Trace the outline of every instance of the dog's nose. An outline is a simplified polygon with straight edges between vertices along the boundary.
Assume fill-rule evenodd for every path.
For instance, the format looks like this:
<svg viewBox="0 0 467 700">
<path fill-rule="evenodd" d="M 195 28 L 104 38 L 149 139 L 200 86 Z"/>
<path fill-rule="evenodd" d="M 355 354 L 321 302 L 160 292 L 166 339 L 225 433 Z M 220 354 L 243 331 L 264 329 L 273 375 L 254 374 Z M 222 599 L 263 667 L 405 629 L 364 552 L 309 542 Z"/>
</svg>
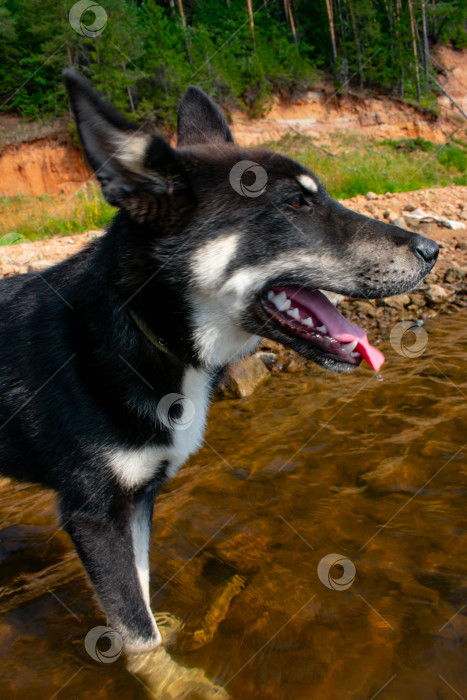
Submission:
<svg viewBox="0 0 467 700">
<path fill-rule="evenodd" d="M 432 265 L 436 262 L 439 252 L 439 245 L 430 239 L 423 236 L 417 236 L 417 240 L 415 242 L 415 252 L 428 264 Z"/>
</svg>

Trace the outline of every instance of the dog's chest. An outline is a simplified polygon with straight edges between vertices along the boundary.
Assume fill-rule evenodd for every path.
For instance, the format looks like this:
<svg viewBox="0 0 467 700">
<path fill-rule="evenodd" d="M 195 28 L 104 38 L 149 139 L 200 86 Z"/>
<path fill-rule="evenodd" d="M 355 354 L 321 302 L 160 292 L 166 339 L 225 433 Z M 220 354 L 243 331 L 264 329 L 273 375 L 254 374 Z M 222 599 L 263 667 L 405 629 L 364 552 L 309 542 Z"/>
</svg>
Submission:
<svg viewBox="0 0 467 700">
<path fill-rule="evenodd" d="M 171 444 L 162 446 L 150 446 L 134 449 L 115 448 L 109 451 L 108 464 L 119 481 L 127 488 L 137 488 L 154 478 L 161 469 L 169 478 L 173 477 L 179 468 L 202 444 L 210 396 L 212 375 L 204 370 L 190 367 L 185 372 L 180 393 L 168 394 L 159 401 L 155 420 L 169 429 L 171 434 Z"/>
</svg>

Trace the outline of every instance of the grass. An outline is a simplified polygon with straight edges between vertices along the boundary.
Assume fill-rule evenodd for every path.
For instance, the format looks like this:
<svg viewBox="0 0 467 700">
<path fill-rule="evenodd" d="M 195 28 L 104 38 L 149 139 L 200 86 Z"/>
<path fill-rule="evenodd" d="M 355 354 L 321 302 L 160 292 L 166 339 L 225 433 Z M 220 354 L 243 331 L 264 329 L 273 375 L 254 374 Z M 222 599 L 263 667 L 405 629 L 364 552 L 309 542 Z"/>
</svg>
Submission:
<svg viewBox="0 0 467 700">
<path fill-rule="evenodd" d="M 268 148 L 281 152 L 301 162 L 315 172 L 334 197 L 344 199 L 372 191 L 377 193 L 409 191 L 430 187 L 440 187 L 454 184 L 467 186 L 467 144 L 459 139 L 446 145 L 442 145 L 418 138 L 413 139 L 376 141 L 354 134 L 335 134 L 326 136 L 326 141 L 316 140 L 303 136 L 287 135 L 277 142 L 266 144 Z M 91 183 L 74 195 L 0 197 L 0 245 L 10 245 L 13 241 L 35 240 L 56 235 L 67 235 L 104 227 L 111 219 L 116 210 L 106 203 L 98 187 Z M 335 157 L 325 152 L 323 148 L 333 153 Z"/>
<path fill-rule="evenodd" d="M 331 144 L 329 135 L 325 142 L 311 139 L 307 137 L 287 135 L 278 141 L 267 146 L 298 160 L 313 171 L 325 185 L 332 196 L 344 199 L 372 191 L 378 194 L 416 190 L 431 187 L 441 187 L 451 185 L 467 185 L 467 148 L 461 141 L 446 145 L 438 144 L 422 139 L 391 140 L 375 141 L 353 135 L 333 135 Z M 324 152 L 322 148 L 334 153 L 335 157 Z"/>
<path fill-rule="evenodd" d="M 74 195 L 62 195 L 56 196 L 44 195 L 36 197 L 30 196 L 0 197 L 0 245 L 9 245 L 16 240 L 35 240 L 58 235 L 62 236 L 100 228 L 109 223 L 116 210 L 105 201 L 98 187 L 94 184 L 90 184 Z"/>
</svg>

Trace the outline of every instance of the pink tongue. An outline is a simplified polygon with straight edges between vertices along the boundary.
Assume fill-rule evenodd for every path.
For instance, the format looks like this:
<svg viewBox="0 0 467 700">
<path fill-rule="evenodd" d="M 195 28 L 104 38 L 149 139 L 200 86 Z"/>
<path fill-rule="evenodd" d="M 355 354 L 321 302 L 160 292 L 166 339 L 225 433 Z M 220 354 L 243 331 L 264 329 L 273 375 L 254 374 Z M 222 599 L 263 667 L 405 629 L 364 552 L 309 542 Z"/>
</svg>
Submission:
<svg viewBox="0 0 467 700">
<path fill-rule="evenodd" d="M 319 325 L 323 324 L 327 327 L 328 335 L 343 343 L 348 343 L 357 339 L 358 343 L 354 351 L 358 351 L 376 373 L 378 372 L 385 359 L 383 354 L 369 343 L 365 331 L 353 324 L 341 314 L 323 293 L 317 290 L 311 292 L 304 289 L 297 291 L 290 287 L 283 287 L 273 290 L 276 292 L 285 291 L 288 298 L 293 299 L 318 319 Z"/>
</svg>

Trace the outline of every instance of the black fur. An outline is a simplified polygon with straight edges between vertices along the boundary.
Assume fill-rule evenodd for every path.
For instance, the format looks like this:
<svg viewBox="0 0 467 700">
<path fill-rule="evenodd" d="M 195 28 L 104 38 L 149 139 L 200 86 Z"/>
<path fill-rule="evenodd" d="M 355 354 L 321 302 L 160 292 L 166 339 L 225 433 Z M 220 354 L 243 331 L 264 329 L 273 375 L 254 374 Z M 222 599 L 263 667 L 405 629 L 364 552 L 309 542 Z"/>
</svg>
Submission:
<svg viewBox="0 0 467 700">
<path fill-rule="evenodd" d="M 316 194 L 304 193 L 295 176 L 310 173 L 300 165 L 278 154 L 236 147 L 224 118 L 207 96 L 196 88 L 189 88 L 181 103 L 178 128 L 181 148 L 173 149 L 162 137 L 145 135 L 144 148 L 137 163 L 120 158 L 113 138 L 143 137 L 143 133 L 101 100 L 80 76 L 67 70 L 66 80 L 82 143 L 108 200 L 121 208 L 107 234 L 70 259 L 42 273 L 22 275 L 0 281 L 0 463 L 3 474 L 45 484 L 57 490 L 61 521 L 74 543 L 112 625 L 123 635 L 128 650 L 147 648 L 160 641 L 137 579 L 130 524 L 137 514 L 150 527 L 155 491 L 170 467 L 170 458 L 159 461 L 150 480 L 128 487 L 107 466 L 108 450 L 170 446 L 175 438 L 170 429 L 156 417 L 161 397 L 181 391 L 186 368 L 203 369 L 212 388 L 225 367 L 207 362 L 196 342 L 196 314 L 191 300 L 196 293 L 192 262 L 200 248 L 232 231 L 238 232 L 239 247 L 224 272 L 226 279 L 237 270 L 274 262 L 279 256 L 307 250 L 340 267 L 342 275 L 326 270 L 326 265 L 301 269 L 297 255 L 297 270 L 270 276 L 265 287 L 246 302 L 237 321 L 246 333 L 266 335 L 284 342 L 321 364 L 340 369 L 337 363 L 302 340 L 286 334 L 266 317 L 258 301 L 266 289 L 283 284 L 305 285 L 365 298 L 399 293 L 412 287 L 431 269 L 437 254 L 436 244 L 412 233 L 352 213 L 330 198 L 321 184 Z M 268 187 L 260 198 L 241 197 L 230 187 L 230 169 L 242 159 L 258 162 L 268 174 Z M 152 334 L 165 342 L 168 353 L 155 346 L 135 323 L 132 313 L 143 319 Z M 297 211 L 289 203 L 297 195 L 307 199 Z"/>
</svg>

